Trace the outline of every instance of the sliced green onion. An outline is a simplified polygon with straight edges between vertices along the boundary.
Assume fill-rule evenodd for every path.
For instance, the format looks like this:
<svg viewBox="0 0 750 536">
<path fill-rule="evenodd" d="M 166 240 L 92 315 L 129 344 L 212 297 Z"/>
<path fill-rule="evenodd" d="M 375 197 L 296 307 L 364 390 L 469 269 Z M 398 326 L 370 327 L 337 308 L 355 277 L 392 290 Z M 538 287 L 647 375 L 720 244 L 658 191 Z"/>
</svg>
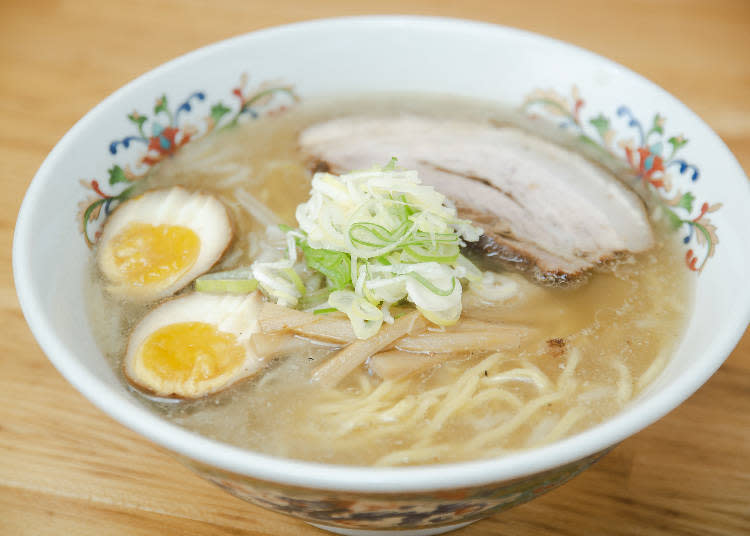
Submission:
<svg viewBox="0 0 750 536">
<path fill-rule="evenodd" d="M 482 273 L 471 261 L 461 254 L 458 258 L 456 262 L 457 268 L 458 268 L 465 273 L 462 276 L 470 282 L 474 283 L 478 282 L 482 280 Z"/>
<path fill-rule="evenodd" d="M 422 262 L 452 263 L 458 260 L 460 252 L 457 244 L 450 244 L 447 248 L 443 248 L 443 251 L 437 248 L 431 249 L 427 249 L 420 245 L 406 246 L 403 248 L 407 253 L 417 261 Z"/>
<path fill-rule="evenodd" d="M 390 161 L 383 167 L 383 171 L 395 171 L 397 162 L 398 161 L 396 157 L 394 156 L 395 157 L 391 157 Z"/>
<path fill-rule="evenodd" d="M 416 232 L 411 240 L 403 242 L 404 245 L 430 244 L 447 243 L 453 243 L 458 244 L 458 238 L 455 234 L 447 233 L 428 233 L 420 231 Z"/>
<path fill-rule="evenodd" d="M 405 212 L 407 218 L 412 215 L 416 213 L 416 211 L 408 201 L 406 198 L 405 194 L 400 195 L 400 199 L 403 203 L 403 205 Z"/>
<path fill-rule="evenodd" d="M 292 268 L 287 268 L 283 270 L 283 272 L 295 286 L 302 296 L 306 293 L 306 289 L 302 280 L 295 270 Z"/>
<path fill-rule="evenodd" d="M 371 222 L 357 222 L 352 224 L 349 228 L 349 237 L 352 242 L 361 245 L 372 247 L 381 247 L 393 244 L 397 242 L 404 236 L 410 225 L 408 221 L 404 221 L 399 227 L 392 231 L 381 225 Z M 381 242 L 372 242 L 368 241 L 364 238 L 357 238 L 354 234 L 359 228 Z"/>
<path fill-rule="evenodd" d="M 477 240 L 482 231 L 457 215 L 456 208 L 431 186 L 422 184 L 416 171 L 396 169 L 397 161 L 393 157 L 387 165 L 338 176 L 328 173 L 317 173 L 313 176 L 310 201 L 297 207 L 296 214 L 300 230 L 280 226 L 290 244 L 293 236 L 306 268 L 304 272 L 295 271 L 298 252 L 290 251 L 288 264 L 281 261 L 269 266 L 270 273 L 262 272 L 263 262 L 254 271 L 262 289 L 271 284 L 275 286 L 267 291 L 278 301 L 320 314 L 337 310 L 347 315 L 357 338 L 366 338 L 375 334 L 384 320 L 391 321 L 390 302 L 404 300 L 412 303 L 429 319 L 439 324 L 449 324 L 456 321 L 461 312 L 461 293 L 463 281 L 478 281 L 477 268 L 459 254 L 463 243 Z M 318 280 L 306 280 L 310 272 L 315 273 Z"/>
<path fill-rule="evenodd" d="M 248 268 L 238 268 L 240 269 L 212 273 L 203 275 L 195 280 L 194 285 L 195 290 L 199 292 L 216 293 L 241 294 L 247 294 L 252 292 L 257 289 L 258 284 L 257 280 L 252 277 L 252 271 Z"/>
<path fill-rule="evenodd" d="M 327 302 L 329 296 L 333 289 L 326 287 L 312 292 L 308 292 L 299 299 L 298 306 L 302 309 L 307 309 Z"/>
<path fill-rule="evenodd" d="M 323 308 L 314 310 L 312 313 L 316 315 L 321 314 L 327 314 L 332 313 L 337 311 L 339 310 L 333 307 L 327 307 L 329 308 Z"/>
<path fill-rule="evenodd" d="M 456 281 L 455 277 L 452 278 L 452 283 L 451 288 L 446 291 L 441 289 L 436 286 L 426 278 L 416 272 L 411 271 L 406 274 L 412 277 L 418 281 L 422 285 L 430 291 L 436 295 L 445 297 L 451 295 L 455 289 Z"/>
<path fill-rule="evenodd" d="M 373 305 L 364 298 L 351 291 L 345 290 L 331 292 L 329 299 L 329 304 L 345 314 L 349 317 L 355 335 L 360 339 L 366 339 L 378 332 L 383 321 L 383 315 L 382 311 Z"/>
</svg>

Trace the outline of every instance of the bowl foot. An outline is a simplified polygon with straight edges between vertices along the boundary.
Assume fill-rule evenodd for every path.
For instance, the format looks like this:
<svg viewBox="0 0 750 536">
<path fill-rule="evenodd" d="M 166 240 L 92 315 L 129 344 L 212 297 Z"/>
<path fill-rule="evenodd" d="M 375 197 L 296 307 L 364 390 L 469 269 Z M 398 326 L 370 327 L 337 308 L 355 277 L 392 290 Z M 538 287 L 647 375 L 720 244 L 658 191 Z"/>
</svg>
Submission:
<svg viewBox="0 0 750 536">
<path fill-rule="evenodd" d="M 461 523 L 431 528 L 417 529 L 375 529 L 371 530 L 363 529 L 354 529 L 330 526 L 314 523 L 309 524 L 323 530 L 346 536 L 384 536 L 388 535 L 409 536 L 430 536 L 445 533 L 462 528 L 469 525 L 475 521 Z"/>
</svg>

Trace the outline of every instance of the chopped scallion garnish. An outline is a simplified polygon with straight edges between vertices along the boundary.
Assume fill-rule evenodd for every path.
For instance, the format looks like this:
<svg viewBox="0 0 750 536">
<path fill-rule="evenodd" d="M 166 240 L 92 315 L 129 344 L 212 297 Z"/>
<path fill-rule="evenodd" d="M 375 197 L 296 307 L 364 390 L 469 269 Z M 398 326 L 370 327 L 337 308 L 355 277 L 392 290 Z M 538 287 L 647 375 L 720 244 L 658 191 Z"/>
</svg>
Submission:
<svg viewBox="0 0 750 536">
<path fill-rule="evenodd" d="M 286 260 L 253 264 L 253 268 L 262 289 L 276 300 L 308 309 L 327 303 L 332 307 L 315 309 L 316 315 L 336 309 L 348 315 L 356 335 L 363 339 L 377 332 L 384 318 L 391 319 L 388 306 L 405 300 L 412 303 L 434 322 L 446 324 L 456 321 L 461 311 L 461 279 L 473 279 L 476 268 L 460 254 L 461 244 L 478 240 L 482 231 L 468 221 L 458 218 L 455 207 L 432 187 L 421 183 L 416 171 L 399 170 L 393 157 L 386 166 L 337 176 L 329 173 L 316 173 L 312 180 L 311 199 L 297 208 L 298 230 L 282 227 L 290 247 Z M 308 290 L 299 274 L 310 270 L 325 276 L 325 285 L 311 284 Z M 305 266 L 296 268 L 297 254 L 293 249 L 294 245 L 301 251 Z"/>
<path fill-rule="evenodd" d="M 196 279 L 194 283 L 195 290 L 199 292 L 214 293 L 243 294 L 247 294 L 256 290 L 258 284 L 257 280 L 253 278 L 251 270 L 247 268 L 241 268 L 239 269 L 205 274 Z"/>
</svg>

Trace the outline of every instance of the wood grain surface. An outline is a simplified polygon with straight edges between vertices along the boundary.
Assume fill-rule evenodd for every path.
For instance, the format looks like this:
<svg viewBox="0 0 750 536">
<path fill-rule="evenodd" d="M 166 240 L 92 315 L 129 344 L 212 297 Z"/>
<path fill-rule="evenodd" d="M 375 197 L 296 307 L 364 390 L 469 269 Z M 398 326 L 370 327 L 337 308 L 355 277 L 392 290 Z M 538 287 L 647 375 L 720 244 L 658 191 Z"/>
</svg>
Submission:
<svg viewBox="0 0 750 536">
<path fill-rule="evenodd" d="M 36 169 L 60 137 L 91 107 L 124 83 L 171 58 L 205 44 L 259 28 L 325 16 L 399 12 L 463 17 L 520 27 L 571 42 L 611 58 L 650 78 L 687 104 L 720 134 L 746 170 L 750 171 L 750 1 L 573 0 L 565 2 L 464 0 L 457 2 L 419 0 L 354 2 L 341 0 L 207 1 L 70 1 L 0 0 L 0 163 L 3 190 L 0 207 L 0 535 L 311 535 L 324 533 L 295 520 L 248 505 L 196 477 L 165 452 L 116 423 L 85 400 L 53 369 L 31 336 L 18 307 L 11 274 L 11 235 L 22 196 Z M 622 444 L 596 466 L 563 487 L 532 502 L 463 529 L 461 536 L 556 534 L 570 535 L 691 534 L 750 534 L 750 333 L 746 335 L 718 373 L 696 394 L 668 416 Z"/>
</svg>

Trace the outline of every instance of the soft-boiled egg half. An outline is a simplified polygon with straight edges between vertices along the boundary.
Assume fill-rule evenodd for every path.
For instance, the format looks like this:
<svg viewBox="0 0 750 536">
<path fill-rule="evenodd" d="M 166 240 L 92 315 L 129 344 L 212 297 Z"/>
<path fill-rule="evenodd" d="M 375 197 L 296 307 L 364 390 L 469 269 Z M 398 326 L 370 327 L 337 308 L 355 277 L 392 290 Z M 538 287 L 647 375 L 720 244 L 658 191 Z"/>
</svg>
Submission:
<svg viewBox="0 0 750 536">
<path fill-rule="evenodd" d="M 137 388 L 158 396 L 191 399 L 214 393 L 258 372 L 266 361 L 257 355 L 250 339 L 252 334 L 258 331 L 258 314 L 262 301 L 260 294 L 255 292 L 244 296 L 194 293 L 167 301 L 151 311 L 141 320 L 132 333 L 127 348 L 123 367 L 126 379 Z"/>
<path fill-rule="evenodd" d="M 125 202 L 114 211 L 104 227 L 97 256 L 98 266 L 109 283 L 108 290 L 114 294 L 132 300 L 149 300 L 171 295 L 208 270 L 219 260 L 232 238 L 232 227 L 226 210 L 222 203 L 210 195 L 189 191 L 181 187 L 173 187 L 168 189 L 151 191 Z"/>
</svg>

